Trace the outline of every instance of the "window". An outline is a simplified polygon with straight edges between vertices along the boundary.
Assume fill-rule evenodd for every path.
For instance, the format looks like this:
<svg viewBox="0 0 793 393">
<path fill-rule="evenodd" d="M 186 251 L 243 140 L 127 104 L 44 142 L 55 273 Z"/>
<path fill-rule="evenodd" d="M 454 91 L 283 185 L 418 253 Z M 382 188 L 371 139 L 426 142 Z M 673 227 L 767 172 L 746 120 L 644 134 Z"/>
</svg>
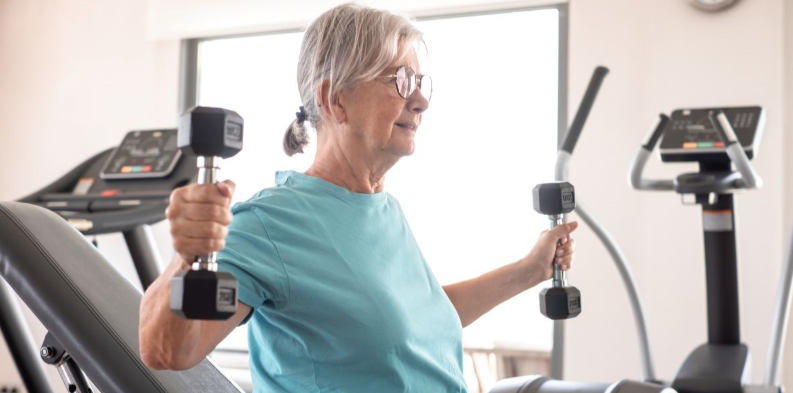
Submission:
<svg viewBox="0 0 793 393">
<path fill-rule="evenodd" d="M 469 279 L 526 256 L 549 220 L 533 211 L 531 191 L 535 184 L 552 180 L 559 126 L 560 102 L 560 15 L 557 7 L 420 20 L 418 25 L 425 35 L 428 57 L 421 71 L 432 76 L 434 84 L 432 101 L 417 135 L 415 154 L 400 161 L 389 173 L 385 189 L 398 198 L 427 260 L 442 285 Z M 283 169 L 306 170 L 312 162 L 316 146 L 313 141 L 304 154 L 289 158 L 282 151 L 282 136 L 301 103 L 297 89 L 296 72 L 302 31 L 246 37 L 207 40 L 199 43 L 197 95 L 199 104 L 235 109 L 246 119 L 245 148 L 240 154 L 222 165 L 222 176 L 234 179 L 238 186 L 236 200 L 245 200 L 260 189 L 274 185 L 274 171 Z M 539 314 L 538 287 L 500 306 L 465 330 L 465 346 L 478 348 L 501 347 L 549 351 L 552 344 L 552 323 Z M 244 328 L 223 345 L 245 348 Z"/>
</svg>

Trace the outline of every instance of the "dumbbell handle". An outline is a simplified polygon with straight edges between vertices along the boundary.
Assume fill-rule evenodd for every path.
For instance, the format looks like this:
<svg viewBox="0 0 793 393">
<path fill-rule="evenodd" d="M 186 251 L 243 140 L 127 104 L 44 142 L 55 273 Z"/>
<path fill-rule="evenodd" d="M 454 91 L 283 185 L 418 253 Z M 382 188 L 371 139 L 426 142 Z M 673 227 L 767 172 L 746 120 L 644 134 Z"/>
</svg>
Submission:
<svg viewBox="0 0 793 393">
<path fill-rule="evenodd" d="M 566 272 L 560 269 L 558 265 L 554 261 L 553 266 L 553 277 L 552 286 L 555 288 L 562 288 L 567 287 L 567 283 Z M 552 229 L 559 225 L 563 225 L 563 216 L 560 214 L 556 215 L 548 215 L 550 222 L 550 229 Z M 558 242 L 556 247 L 561 246 L 561 242 Z M 556 254 L 554 253 L 554 259 Z"/>
<path fill-rule="evenodd" d="M 199 185 L 208 184 L 213 184 L 217 183 L 217 173 L 221 159 L 220 157 L 206 156 L 197 156 L 198 178 L 197 180 Z M 192 270 L 197 271 L 202 270 L 217 271 L 217 266 L 216 262 L 217 252 L 210 252 L 212 253 L 198 255 L 196 259 L 192 264 Z"/>
</svg>

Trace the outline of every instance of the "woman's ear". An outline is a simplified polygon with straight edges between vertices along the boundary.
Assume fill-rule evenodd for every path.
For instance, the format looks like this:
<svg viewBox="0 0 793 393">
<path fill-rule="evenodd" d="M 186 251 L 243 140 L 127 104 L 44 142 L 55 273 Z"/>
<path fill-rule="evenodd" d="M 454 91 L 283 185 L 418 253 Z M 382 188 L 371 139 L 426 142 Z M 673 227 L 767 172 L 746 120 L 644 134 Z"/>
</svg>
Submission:
<svg viewBox="0 0 793 393">
<path fill-rule="evenodd" d="M 340 101 L 340 97 L 341 93 L 337 92 L 331 92 L 329 80 L 324 79 L 318 88 L 318 94 L 320 106 L 320 110 L 326 118 L 332 119 L 336 124 L 342 124 L 346 122 L 346 111 Z"/>
</svg>

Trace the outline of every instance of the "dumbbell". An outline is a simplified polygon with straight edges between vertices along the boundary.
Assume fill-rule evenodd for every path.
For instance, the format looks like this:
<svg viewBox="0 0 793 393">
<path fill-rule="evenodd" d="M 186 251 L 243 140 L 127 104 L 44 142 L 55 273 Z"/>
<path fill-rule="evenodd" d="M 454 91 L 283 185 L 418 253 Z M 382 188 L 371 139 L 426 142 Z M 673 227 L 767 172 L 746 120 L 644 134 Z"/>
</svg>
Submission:
<svg viewBox="0 0 793 393">
<path fill-rule="evenodd" d="M 198 184 L 216 184 L 220 160 L 234 156 L 242 149 L 243 139 L 243 118 L 235 112 L 221 108 L 203 107 L 198 106 L 191 109 L 181 116 L 178 132 L 177 143 L 182 152 L 189 156 L 197 156 L 198 176 Z M 236 313 L 238 283 L 231 274 L 224 272 L 217 272 L 216 252 L 198 256 L 191 262 L 191 270 L 180 272 L 171 281 L 170 308 L 177 316 L 188 319 L 219 320 L 226 320 Z"/>
<path fill-rule="evenodd" d="M 580 292 L 577 288 L 567 285 L 566 272 L 561 270 L 554 262 L 552 287 L 543 289 L 540 294 L 540 306 L 542 314 L 553 320 L 568 319 L 578 316 L 581 312 L 581 305 Z M 573 185 L 567 182 L 556 182 L 536 185 L 533 191 L 533 205 L 536 212 L 546 215 L 550 219 L 550 229 L 562 224 L 563 214 L 572 212 L 575 208 L 575 193 Z"/>
</svg>

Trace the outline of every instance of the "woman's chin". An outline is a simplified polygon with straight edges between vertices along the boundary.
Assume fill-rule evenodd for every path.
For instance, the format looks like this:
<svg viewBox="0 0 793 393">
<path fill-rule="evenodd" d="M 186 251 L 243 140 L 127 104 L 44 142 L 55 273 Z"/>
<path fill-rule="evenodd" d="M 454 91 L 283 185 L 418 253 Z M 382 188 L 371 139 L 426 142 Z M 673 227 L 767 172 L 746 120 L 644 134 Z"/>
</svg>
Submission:
<svg viewBox="0 0 793 393">
<path fill-rule="evenodd" d="M 415 144 L 412 139 L 409 141 L 402 141 L 398 145 L 392 146 L 391 151 L 394 154 L 401 157 L 409 156 L 413 154 L 415 149 Z"/>
</svg>

